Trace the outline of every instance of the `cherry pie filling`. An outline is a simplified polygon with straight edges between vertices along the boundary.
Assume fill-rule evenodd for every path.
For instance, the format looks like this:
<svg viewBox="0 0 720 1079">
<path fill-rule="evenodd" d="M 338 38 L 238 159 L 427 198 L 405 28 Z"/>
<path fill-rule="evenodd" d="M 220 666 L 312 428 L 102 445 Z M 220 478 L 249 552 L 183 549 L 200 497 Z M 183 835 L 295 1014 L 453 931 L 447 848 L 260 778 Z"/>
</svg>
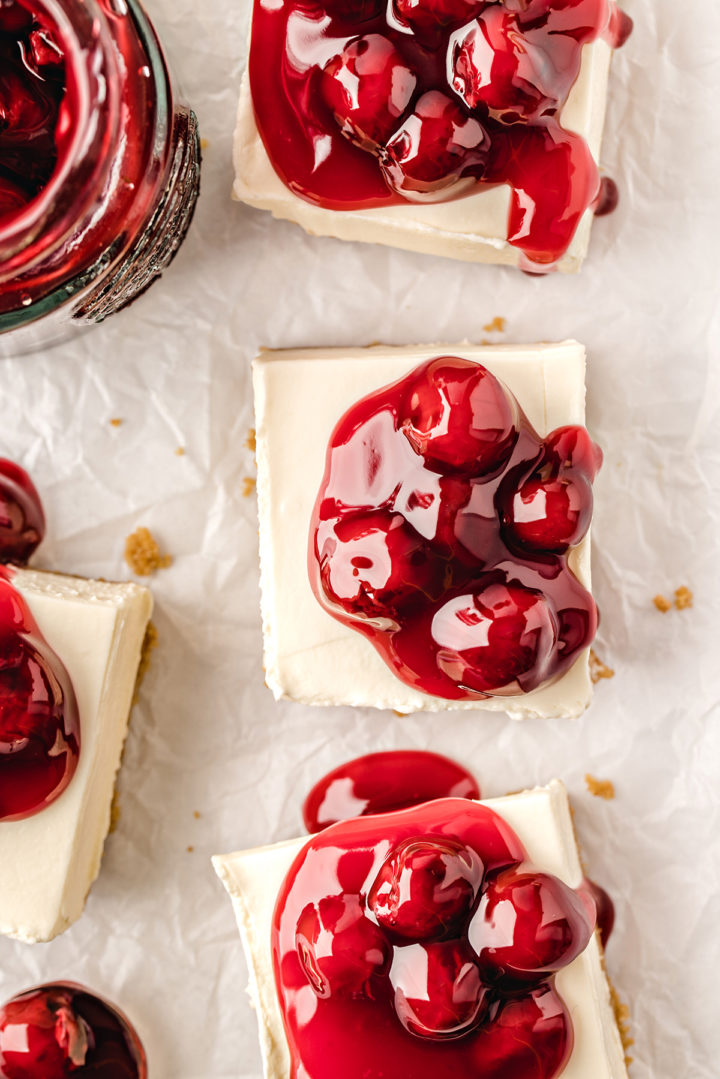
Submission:
<svg viewBox="0 0 720 1079">
<path fill-rule="evenodd" d="M 147 1079 L 145 1054 L 137 1034 L 125 1016 L 111 1004 L 79 985 L 72 983 L 57 983 L 37 987 L 14 997 L 0 1009 L 0 1079 L 64 1079 L 68 1076 L 102 1079 Z"/>
<path fill-rule="evenodd" d="M 35 814 L 57 799 L 69 784 L 77 768 L 80 749 L 80 725 L 77 702 L 71 680 L 61 660 L 46 642 L 23 597 L 12 584 L 13 570 L 6 562 L 23 563 L 33 552 L 44 534 L 45 520 L 39 496 L 27 473 L 12 462 L 0 458 L 0 821 L 18 820 Z"/>
<path fill-rule="evenodd" d="M 313 837 L 296 859 L 283 884 L 274 912 L 272 942 L 274 971 L 295 1078 L 335 1079 L 340 1061 L 345 1079 L 365 1079 L 369 1076 L 406 1075 L 418 1079 L 455 1079 L 459 1076 L 481 1076 L 485 1079 L 553 1079 L 561 1073 L 574 1048 L 571 1017 L 554 984 L 554 975 L 583 952 L 596 926 L 595 906 L 588 889 L 572 890 L 556 877 L 532 869 L 517 835 L 495 812 L 473 801 L 445 799 L 386 815 L 358 818 L 334 825 Z"/>
<path fill-rule="evenodd" d="M 618 47 L 628 36 L 633 25 L 612 0 L 291 0 L 276 5 L 255 0 L 249 63 L 250 84 L 257 127 L 276 173 L 296 195 L 330 210 L 355 210 L 413 202 L 445 201 L 503 183 L 512 188 L 506 240 L 522 252 L 525 263 L 540 270 L 551 268 L 568 249 L 582 215 L 602 197 L 599 172 L 584 138 L 562 126 L 562 109 L 579 74 L 583 47 L 601 37 Z"/>
<path fill-rule="evenodd" d="M 367 637 L 394 673 L 407 685 L 443 699 L 465 701 L 527 693 L 562 676 L 593 639 L 598 624 L 595 603 L 569 566 L 569 555 L 586 534 L 592 515 L 592 481 L 603 457 L 583 427 L 563 426 L 542 439 L 534 430 L 511 393 L 481 364 L 455 357 L 437 357 L 356 404 L 339 421 L 330 439 L 324 476 L 311 521 L 308 564 L 311 586 L 320 603 L 333 617 Z"/>
</svg>

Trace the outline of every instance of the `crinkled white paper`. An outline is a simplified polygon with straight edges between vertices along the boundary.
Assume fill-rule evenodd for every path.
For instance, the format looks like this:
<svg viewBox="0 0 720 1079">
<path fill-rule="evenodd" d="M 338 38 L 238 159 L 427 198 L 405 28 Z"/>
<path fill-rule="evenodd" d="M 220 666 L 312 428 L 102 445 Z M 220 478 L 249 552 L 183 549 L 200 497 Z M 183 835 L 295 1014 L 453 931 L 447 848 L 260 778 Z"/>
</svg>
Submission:
<svg viewBox="0 0 720 1079">
<path fill-rule="evenodd" d="M 633 1079 L 716 1079 L 720 1073 L 717 973 L 720 968 L 720 313 L 717 104 L 720 93 L 720 10 L 714 1 L 626 0 L 636 33 L 614 60 L 603 166 L 618 182 L 623 198 L 617 213 L 596 223 L 589 257 L 579 277 L 532 279 L 512 271 L 315 238 L 229 201 L 231 135 L 245 50 L 247 1 L 147 0 L 207 140 L 202 199 L 186 245 L 163 280 L 124 314 L 56 350 L 0 362 L 0 452 L 25 463 L 43 493 L 50 528 L 37 564 L 76 573 L 124 579 L 123 538 L 138 525 L 148 525 L 175 560 L 152 580 L 160 641 L 133 717 L 120 783 L 121 816 L 82 920 L 51 945 L 24 946 L 0 938 L 0 997 L 42 980 L 71 977 L 115 998 L 134 1018 L 148 1048 L 152 1079 L 258 1079 L 261 1071 L 254 1019 L 245 996 L 246 971 L 229 903 L 209 864 L 210 855 L 298 834 L 303 794 L 331 765 L 369 750 L 399 746 L 432 747 L 469 763 L 489 796 L 561 776 L 574 794 L 578 829 L 591 873 L 616 897 L 619 923 L 608 954 L 609 969 L 633 1016 Z M 242 494 L 254 457 L 244 443 L 252 423 L 249 364 L 258 347 L 480 340 L 496 315 L 507 319 L 504 341 L 580 338 L 589 351 L 589 424 L 607 456 L 597 488 L 594 571 L 603 620 L 597 650 L 617 676 L 599 684 L 592 709 L 579 721 L 514 723 L 486 714 L 437 718 L 275 704 L 262 682 L 255 500 Z M 651 598 L 685 584 L 694 591 L 694 608 L 660 614 Z M 584 788 L 586 771 L 616 783 L 615 801 L 592 798 Z"/>
</svg>

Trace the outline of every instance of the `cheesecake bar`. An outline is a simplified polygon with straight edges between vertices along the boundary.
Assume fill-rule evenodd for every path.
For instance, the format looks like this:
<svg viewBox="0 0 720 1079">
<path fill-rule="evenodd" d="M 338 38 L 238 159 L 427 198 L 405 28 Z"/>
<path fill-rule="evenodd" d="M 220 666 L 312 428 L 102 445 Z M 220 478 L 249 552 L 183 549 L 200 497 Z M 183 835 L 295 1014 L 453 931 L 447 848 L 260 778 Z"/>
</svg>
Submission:
<svg viewBox="0 0 720 1079">
<path fill-rule="evenodd" d="M 90 888 L 99 871 L 104 841 L 109 829 L 112 798 L 125 739 L 144 637 L 153 606 L 150 591 L 133 583 L 110 583 L 21 568 L 12 568 L 11 585 L 20 593 L 46 642 L 64 665 L 74 688 L 80 719 L 80 751 L 77 769 L 66 790 L 53 802 L 26 819 L 0 821 L 0 863 L 3 869 L 0 891 L 0 933 L 31 943 L 50 940 L 70 926 L 82 912 Z"/>
<path fill-rule="evenodd" d="M 213 865 L 231 897 L 250 972 L 249 993 L 258 1018 L 265 1079 L 291 1079 L 290 1056 L 273 975 L 271 937 L 276 899 L 282 890 L 287 896 L 286 876 L 308 840 L 303 838 L 259 849 L 214 857 Z M 622 1047 L 612 1007 L 609 984 L 604 970 L 601 946 L 596 932 L 580 955 L 556 974 L 555 987 L 571 1017 L 574 1034 L 572 1050 L 560 1074 L 563 1079 L 626 1079 L 627 1074 Z M 554 875 L 570 888 L 580 887 L 583 877 L 566 791 L 561 782 L 553 780 L 548 786 L 510 796 L 475 803 L 489 808 L 509 825 L 519 839 L 535 872 Z M 423 810 L 428 813 L 434 803 L 427 803 Z"/>
<path fill-rule="evenodd" d="M 578 716 L 588 706 L 592 691 L 586 647 L 561 677 L 526 693 L 461 702 L 423 693 L 401 681 L 384 662 L 366 637 L 332 617 L 314 596 L 308 577 L 308 537 L 315 499 L 324 473 L 327 447 L 334 428 L 347 409 L 366 395 L 408 374 L 420 364 L 442 354 L 480 363 L 509 389 L 541 437 L 561 426 L 585 422 L 585 351 L 581 344 L 569 342 L 520 346 L 450 346 L 384 347 L 263 352 L 254 365 L 262 607 L 266 682 L 277 698 L 288 698 L 308 704 L 363 706 L 390 709 L 400 713 L 466 708 L 506 711 L 512 718 Z M 568 553 L 568 565 L 582 586 L 590 589 L 590 547 L 588 535 Z"/>
</svg>

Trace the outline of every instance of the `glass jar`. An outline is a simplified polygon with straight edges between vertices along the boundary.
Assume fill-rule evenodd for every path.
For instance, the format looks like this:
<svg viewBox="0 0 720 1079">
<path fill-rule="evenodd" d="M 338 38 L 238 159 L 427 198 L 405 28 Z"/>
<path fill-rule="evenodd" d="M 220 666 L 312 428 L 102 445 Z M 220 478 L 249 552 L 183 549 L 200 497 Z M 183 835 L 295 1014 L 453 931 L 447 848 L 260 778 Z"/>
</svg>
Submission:
<svg viewBox="0 0 720 1079">
<path fill-rule="evenodd" d="M 21 209 L 0 218 L 0 354 L 26 350 L 65 336 L 69 326 L 98 322 L 131 303 L 171 262 L 189 227 L 199 190 L 200 152 L 196 117 L 191 110 L 175 101 L 166 63 L 155 31 L 137 0 L 19 0 L 47 28 L 64 55 L 64 91 L 55 128 L 56 165 L 44 187 Z M 7 11 L 17 0 L 0 0 Z M 0 175 L 4 163 L 0 143 Z"/>
</svg>

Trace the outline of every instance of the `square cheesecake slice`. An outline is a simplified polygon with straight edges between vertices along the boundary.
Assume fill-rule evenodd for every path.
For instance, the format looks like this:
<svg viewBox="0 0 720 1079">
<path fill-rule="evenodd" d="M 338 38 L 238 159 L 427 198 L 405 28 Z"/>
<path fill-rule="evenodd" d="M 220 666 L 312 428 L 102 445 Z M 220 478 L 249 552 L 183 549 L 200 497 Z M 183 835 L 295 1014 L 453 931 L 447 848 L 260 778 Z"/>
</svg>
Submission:
<svg viewBox="0 0 720 1079">
<path fill-rule="evenodd" d="M 0 822 L 0 862 L 3 871 L 0 893 L 0 933 L 31 943 L 50 940 L 70 926 L 81 915 L 90 888 L 99 872 L 104 842 L 109 829 L 113 794 L 126 734 L 144 637 L 152 609 L 151 592 L 133 583 L 110 583 L 21 568 L 12 570 L 12 585 L 20 592 L 46 641 L 65 666 L 74 687 L 79 709 L 81 746 L 77 769 L 66 790 L 52 803 L 26 819 Z"/>
<path fill-rule="evenodd" d="M 230 894 L 250 973 L 249 995 L 257 1013 L 265 1079 L 290 1079 L 290 1058 L 274 981 L 271 953 L 271 930 L 276 897 L 295 858 L 309 839 L 305 838 L 213 858 L 215 870 Z M 624 1052 L 614 1015 L 598 934 L 594 934 L 585 950 L 573 962 L 556 974 L 556 987 L 572 1018 L 574 1042 L 571 1054 L 560 1079 L 627 1079 Z M 512 828 L 523 845 L 534 870 L 555 875 L 571 888 L 577 888 L 584 879 L 566 791 L 561 781 L 554 780 L 546 787 L 481 802 L 501 817 Z"/>
<path fill-rule="evenodd" d="M 466 261 L 517 266 L 522 263 L 521 249 L 507 242 L 511 190 L 503 183 L 456 200 L 425 203 L 413 202 L 370 209 L 338 210 L 324 208 L 295 194 L 276 173 L 261 138 L 255 118 L 249 77 L 246 71 L 242 84 L 234 141 L 235 178 L 232 197 L 258 209 L 269 210 L 275 218 L 293 221 L 314 235 L 379 244 Z M 595 162 L 599 161 L 605 114 L 612 48 L 601 38 L 584 46 L 580 72 L 561 114 L 563 128 L 584 138 Z M 593 217 L 592 208 L 582 215 L 570 246 L 556 266 L 562 273 L 578 272 L 588 251 Z"/>
<path fill-rule="evenodd" d="M 382 660 L 371 643 L 357 631 L 337 621 L 319 604 L 310 586 L 307 565 L 308 538 L 314 502 L 323 476 L 327 448 L 334 426 L 349 407 L 373 391 L 406 375 L 421 363 L 436 356 L 450 355 L 481 363 L 513 393 L 536 431 L 542 436 L 563 425 L 585 423 L 585 350 L 578 342 L 568 341 L 558 344 L 479 346 L 451 345 L 333 349 L 263 352 L 254 364 L 261 580 L 265 678 L 276 698 L 287 698 L 307 704 L 373 707 L 404 713 L 468 708 L 507 712 L 512 718 L 578 716 L 587 708 L 593 694 L 586 648 L 567 672 L 555 681 L 521 695 L 457 702 L 426 694 L 402 682 Z M 590 541 L 588 535 L 569 555 L 569 565 L 584 588 L 590 590 Z"/>
</svg>

